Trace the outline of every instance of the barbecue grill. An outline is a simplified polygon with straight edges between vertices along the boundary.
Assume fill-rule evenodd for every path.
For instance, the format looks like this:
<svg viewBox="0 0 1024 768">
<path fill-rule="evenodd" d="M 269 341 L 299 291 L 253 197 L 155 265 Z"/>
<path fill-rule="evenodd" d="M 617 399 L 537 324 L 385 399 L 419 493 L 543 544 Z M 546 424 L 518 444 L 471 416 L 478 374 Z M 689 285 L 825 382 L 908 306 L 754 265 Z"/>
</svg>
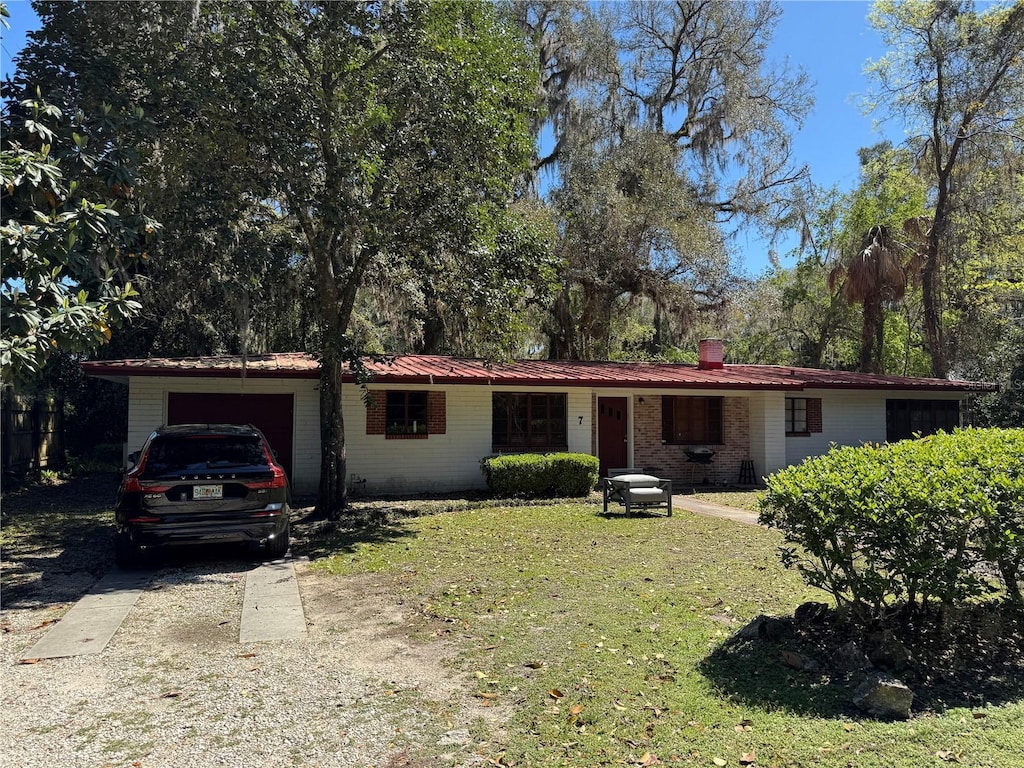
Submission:
<svg viewBox="0 0 1024 768">
<path fill-rule="evenodd" d="M 690 484 L 693 485 L 694 473 L 697 468 L 702 466 L 704 469 L 703 484 L 708 484 L 709 469 L 713 482 L 717 483 L 717 472 L 714 463 L 714 457 L 717 453 L 713 449 L 706 447 L 684 448 L 690 471 Z"/>
<path fill-rule="evenodd" d="M 697 463 L 706 464 L 712 463 L 716 453 L 713 449 L 704 447 L 698 448 L 687 448 L 683 450 L 688 457 L 688 461 Z"/>
</svg>

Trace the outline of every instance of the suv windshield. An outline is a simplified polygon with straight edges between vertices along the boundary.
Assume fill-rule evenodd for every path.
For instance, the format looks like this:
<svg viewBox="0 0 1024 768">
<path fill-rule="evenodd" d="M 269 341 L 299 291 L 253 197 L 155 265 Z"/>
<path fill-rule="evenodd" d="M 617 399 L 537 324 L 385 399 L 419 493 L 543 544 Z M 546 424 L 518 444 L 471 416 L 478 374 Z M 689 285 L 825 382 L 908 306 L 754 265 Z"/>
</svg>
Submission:
<svg viewBox="0 0 1024 768">
<path fill-rule="evenodd" d="M 255 436 L 165 436 L 155 438 L 149 448 L 142 476 L 220 470 L 247 467 L 269 469 L 267 458 L 260 439 Z"/>
</svg>

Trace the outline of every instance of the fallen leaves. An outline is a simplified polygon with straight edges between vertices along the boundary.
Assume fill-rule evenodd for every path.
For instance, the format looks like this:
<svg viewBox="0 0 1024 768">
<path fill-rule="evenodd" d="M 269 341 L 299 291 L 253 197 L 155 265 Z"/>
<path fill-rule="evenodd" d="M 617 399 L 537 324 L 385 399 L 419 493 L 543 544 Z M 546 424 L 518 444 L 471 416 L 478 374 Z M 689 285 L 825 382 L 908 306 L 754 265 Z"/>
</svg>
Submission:
<svg viewBox="0 0 1024 768">
<path fill-rule="evenodd" d="M 58 622 L 60 619 L 46 619 L 37 625 L 32 627 L 30 631 L 38 630 L 52 625 Z"/>
<path fill-rule="evenodd" d="M 499 696 L 499 694 L 495 692 L 479 691 L 473 695 L 480 700 L 480 706 L 487 707 L 492 706 L 495 701 Z"/>
<path fill-rule="evenodd" d="M 18 660 L 18 664 L 22 665 L 37 664 L 41 661 L 39 658 L 26 658 Z"/>
<path fill-rule="evenodd" d="M 564 693 L 556 688 L 554 688 L 548 691 L 548 695 L 553 699 L 558 700 L 564 697 Z"/>
<path fill-rule="evenodd" d="M 653 754 L 649 752 L 645 752 L 636 765 L 646 768 L 650 766 L 658 765 L 661 761 Z"/>
<path fill-rule="evenodd" d="M 752 751 L 743 754 L 739 760 L 740 764 L 746 766 L 756 763 L 756 754 Z"/>
</svg>

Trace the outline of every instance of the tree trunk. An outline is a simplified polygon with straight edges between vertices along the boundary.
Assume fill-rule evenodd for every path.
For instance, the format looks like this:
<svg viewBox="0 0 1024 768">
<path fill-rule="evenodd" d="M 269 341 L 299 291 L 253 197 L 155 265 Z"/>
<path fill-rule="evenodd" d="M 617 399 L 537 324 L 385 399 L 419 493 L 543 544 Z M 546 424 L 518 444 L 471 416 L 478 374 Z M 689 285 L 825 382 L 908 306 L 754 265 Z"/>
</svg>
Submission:
<svg viewBox="0 0 1024 768">
<path fill-rule="evenodd" d="M 316 513 L 332 520 L 340 519 L 347 505 L 346 466 L 346 453 L 342 401 L 341 365 L 329 340 L 324 346 L 320 372 L 321 458 L 321 471 Z"/>
<path fill-rule="evenodd" d="M 869 298 L 863 302 L 863 318 L 859 367 L 860 371 L 868 373 L 879 373 L 877 362 L 880 357 L 880 353 L 876 353 L 876 346 L 878 335 L 881 331 L 884 318 L 880 299 Z"/>
<path fill-rule="evenodd" d="M 443 354 L 449 349 L 446 340 L 446 330 L 444 321 L 440 316 L 436 300 L 432 297 L 428 304 L 429 308 L 422 325 L 422 337 L 418 346 L 420 354 Z"/>
<path fill-rule="evenodd" d="M 572 339 L 574 331 L 574 325 L 571 318 L 569 287 L 565 286 L 558 296 L 552 309 L 548 333 L 549 343 L 548 358 L 554 360 L 564 360 L 573 358 L 573 348 Z"/>
<path fill-rule="evenodd" d="M 940 276 L 939 262 L 940 242 L 945 227 L 948 202 L 948 174 L 938 168 L 938 191 L 934 215 L 928 238 L 925 262 L 921 272 L 925 343 L 930 354 L 932 375 L 937 378 L 946 378 L 948 373 L 948 365 L 945 354 L 941 315 L 939 282 Z"/>
<path fill-rule="evenodd" d="M 922 296 L 924 312 L 924 320 L 925 342 L 931 357 L 931 374 L 937 378 L 946 378 L 948 374 L 948 364 L 946 360 L 941 321 L 941 310 L 939 304 L 939 274 L 937 253 L 933 254 L 930 244 L 926 263 L 922 271 Z"/>
</svg>

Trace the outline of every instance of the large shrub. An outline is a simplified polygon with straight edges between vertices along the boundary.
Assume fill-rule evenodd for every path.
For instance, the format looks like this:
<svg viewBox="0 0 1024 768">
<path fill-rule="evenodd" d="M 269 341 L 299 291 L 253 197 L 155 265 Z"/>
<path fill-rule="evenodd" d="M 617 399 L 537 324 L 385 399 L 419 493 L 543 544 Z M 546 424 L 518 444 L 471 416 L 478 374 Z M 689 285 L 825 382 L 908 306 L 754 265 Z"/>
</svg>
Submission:
<svg viewBox="0 0 1024 768">
<path fill-rule="evenodd" d="M 987 430 L 967 429 L 894 444 L 838 448 L 772 475 L 760 503 L 760 522 L 781 529 L 788 544 L 781 550 L 784 565 L 797 568 L 808 583 L 830 592 L 839 604 L 850 605 L 863 620 L 878 616 L 886 606 L 903 601 L 913 610 L 934 600 L 950 603 L 985 592 L 997 573 L 1010 599 L 1021 601 L 1020 581 L 1024 562 L 1024 430 Z"/>
<path fill-rule="evenodd" d="M 505 497 L 548 498 L 585 496 L 595 487 L 598 478 L 599 464 L 598 458 L 587 454 L 571 453 L 554 453 L 550 454 L 513 454 L 484 458 L 482 465 L 489 486 L 497 496 Z"/>
</svg>

